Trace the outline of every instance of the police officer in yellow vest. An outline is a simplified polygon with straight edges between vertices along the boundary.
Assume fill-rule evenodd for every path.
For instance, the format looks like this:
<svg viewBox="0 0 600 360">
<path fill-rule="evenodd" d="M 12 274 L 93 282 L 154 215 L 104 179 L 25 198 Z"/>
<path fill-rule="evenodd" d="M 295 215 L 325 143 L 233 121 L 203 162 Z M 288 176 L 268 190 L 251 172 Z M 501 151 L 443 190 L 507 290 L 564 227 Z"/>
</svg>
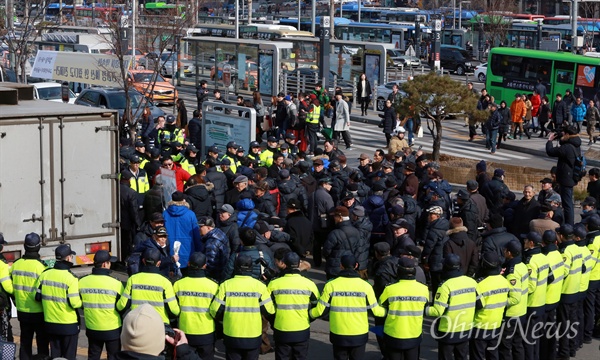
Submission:
<svg viewBox="0 0 600 360">
<path fill-rule="evenodd" d="M 274 156 L 275 153 L 279 152 L 278 148 L 279 144 L 277 138 L 273 136 L 269 136 L 267 139 L 267 148 L 261 152 L 259 157 L 260 161 L 259 162 L 260 166 L 269 167 L 273 164 Z"/>
<path fill-rule="evenodd" d="M 261 313 L 268 317 L 274 315 L 275 311 L 269 290 L 261 281 L 254 279 L 251 275 L 254 264 L 251 257 L 246 255 L 239 255 L 235 261 L 236 275 L 219 286 L 218 292 L 210 307 L 210 312 L 214 319 L 223 321 L 223 333 L 227 359 L 258 359 L 262 332 L 262 320 Z"/>
<path fill-rule="evenodd" d="M 579 224 L 574 225 L 574 239 L 582 254 L 582 273 L 581 277 L 579 298 L 577 302 L 577 319 L 578 324 L 576 325 L 577 333 L 577 345 L 581 348 L 584 342 L 584 325 L 585 321 L 584 314 L 584 303 L 588 292 L 591 272 L 596 264 L 596 259 L 592 255 L 590 250 L 587 246 L 587 230 L 584 224 L 579 223 Z M 591 336 L 588 340 L 591 342 Z"/>
<path fill-rule="evenodd" d="M 588 232 L 587 238 L 588 240 L 588 249 L 597 262 L 590 273 L 590 280 L 587 295 L 585 301 L 585 312 L 584 317 L 585 321 L 584 342 L 594 337 L 600 337 L 600 322 L 594 321 L 600 317 L 600 217 L 596 216 L 592 216 L 585 222 Z"/>
<path fill-rule="evenodd" d="M 429 290 L 426 286 L 416 281 L 416 265 L 414 260 L 402 256 L 398 261 L 398 267 L 397 274 L 399 281 L 386 287 L 379 299 L 381 306 L 387 310 L 383 331 L 383 340 L 385 344 L 385 352 L 384 357 L 391 360 L 395 359 L 418 360 L 423 329 L 424 310 L 429 301 Z"/>
<path fill-rule="evenodd" d="M 542 238 L 540 234 L 532 231 L 527 234 L 522 234 L 521 237 L 524 242 L 524 262 L 527 266 L 529 275 L 528 286 L 528 299 L 527 322 L 528 324 L 526 338 L 524 339 L 525 359 L 532 360 L 539 358 L 539 347 L 540 343 L 538 340 L 543 334 L 543 330 L 542 326 L 545 314 L 546 295 L 549 270 L 549 263 L 542 251 Z"/>
<path fill-rule="evenodd" d="M 249 148 L 249 152 L 247 156 L 250 159 L 254 162 L 260 162 L 261 146 L 257 141 L 252 141 Z"/>
<path fill-rule="evenodd" d="M 577 321 L 577 310 L 576 308 L 581 284 L 582 262 L 582 255 L 580 250 L 573 240 L 573 228 L 570 224 L 565 224 L 556 229 L 558 236 L 559 248 L 562 253 L 565 267 L 565 278 L 563 282 L 561 300 L 557 312 L 557 317 L 559 329 L 559 334 L 567 334 L 574 322 Z M 558 358 L 565 359 L 576 356 L 576 352 L 578 348 L 575 337 L 561 336 L 558 340 Z"/>
<path fill-rule="evenodd" d="M 88 359 L 97 360 L 101 358 L 103 348 L 105 344 L 108 360 L 115 359 L 115 354 L 121 350 L 120 337 L 122 324 L 121 317 L 116 308 L 116 304 L 124 289 L 122 282 L 110 276 L 111 263 L 115 263 L 118 259 L 105 250 L 99 250 L 94 256 L 94 267 L 91 274 L 85 276 L 79 280 L 79 290 L 82 299 L 86 329 L 86 335 L 88 339 Z"/>
<path fill-rule="evenodd" d="M 170 147 L 171 143 L 176 141 L 184 144 L 185 140 L 182 130 L 176 127 L 176 118 L 172 115 L 168 115 L 166 118 L 165 127 L 158 131 L 158 144 L 162 147 Z"/>
<path fill-rule="evenodd" d="M 237 168 L 242 165 L 241 164 L 238 159 L 237 156 L 237 151 L 239 146 L 233 141 L 229 141 L 231 142 L 228 142 L 226 146 L 227 146 L 226 153 L 222 156 L 220 160 L 229 159 L 230 163 L 230 168 L 233 174 L 236 174 Z"/>
<path fill-rule="evenodd" d="M 142 159 L 140 164 L 140 168 L 144 168 L 145 166 L 149 161 L 150 160 L 145 150 L 146 146 L 144 142 L 139 140 L 135 142 L 135 155 L 139 156 Z"/>
<path fill-rule="evenodd" d="M 155 248 L 147 248 L 142 255 L 142 266 L 140 272 L 131 276 L 128 280 L 122 295 L 117 304 L 117 310 L 123 312 L 129 309 L 134 309 L 142 304 L 146 303 L 152 305 L 161 316 L 165 324 L 170 324 L 170 318 L 178 316 L 180 312 L 180 308 L 177 302 L 171 282 L 160 273 L 161 255 L 160 251 Z"/>
<path fill-rule="evenodd" d="M 524 359 L 525 355 L 523 339 L 521 329 L 526 329 L 527 298 L 528 300 L 528 282 L 529 276 L 527 267 L 522 261 L 522 248 L 520 243 L 516 240 L 511 240 L 506 245 L 504 252 L 505 261 L 504 265 L 504 276 L 509 283 L 508 301 L 505 316 L 505 322 L 501 337 L 499 348 L 500 359 Z"/>
<path fill-rule="evenodd" d="M 470 344 L 470 359 L 474 360 L 495 359 L 499 359 L 499 352 L 498 345 L 500 338 L 500 330 L 503 324 L 503 319 L 506 306 L 507 306 L 510 287 L 509 281 L 501 274 L 501 260 L 498 252 L 487 252 L 482 255 L 479 273 L 480 276 L 477 280 L 477 293 L 480 294 L 482 307 L 476 309 L 473 326 L 474 334 Z"/>
<path fill-rule="evenodd" d="M 547 359 L 554 358 L 556 354 L 557 340 L 555 335 L 557 332 L 556 313 L 560 301 L 563 281 L 565 277 L 565 271 L 563 259 L 557 245 L 557 236 L 555 230 L 546 230 L 541 237 L 544 245 L 543 250 L 549 265 L 549 275 L 546 293 L 545 318 L 544 334 L 540 339 L 540 359 Z"/>
<path fill-rule="evenodd" d="M 46 269 L 39 277 L 36 283 L 36 292 L 35 299 L 42 302 L 44 317 L 44 326 L 50 341 L 50 358 L 62 357 L 68 359 L 76 359 L 79 330 L 79 317 L 76 309 L 81 308 L 82 304 L 79 292 L 78 279 L 70 270 L 73 261 L 76 254 L 68 244 L 61 244 L 55 250 L 56 263 L 53 268 Z"/>
<path fill-rule="evenodd" d="M 317 147 L 317 142 L 318 140 L 317 135 L 319 131 L 320 127 L 319 122 L 320 124 L 321 109 L 322 105 L 317 98 L 315 94 L 310 95 L 311 106 L 306 118 L 306 128 L 305 128 L 307 140 L 309 148 L 307 150 L 309 154 L 314 154 Z"/>
<path fill-rule="evenodd" d="M 313 281 L 300 275 L 300 256 L 294 252 L 289 252 L 283 256 L 283 263 L 285 267 L 282 271 L 282 276 L 271 281 L 268 286 L 276 309 L 275 319 L 273 324 L 276 358 L 281 359 L 292 359 L 302 360 L 307 358 L 310 334 L 310 321 L 309 312 L 316 304 L 319 298 L 319 291 Z"/>
<path fill-rule="evenodd" d="M 181 167 L 188 172 L 192 176 L 196 174 L 196 166 L 199 165 L 199 159 L 197 155 L 199 151 L 193 144 L 189 144 L 185 150 L 185 156 L 181 158 L 179 162 Z"/>
<path fill-rule="evenodd" d="M 130 164 L 128 170 L 132 175 L 130 182 L 130 187 L 134 190 L 139 194 L 143 194 L 149 190 L 150 188 L 149 180 L 146 171 L 140 168 L 142 159 L 138 155 L 134 155 L 130 157 Z M 143 203 L 143 196 L 140 197 L 142 198 L 138 197 L 138 201 L 140 204 Z"/>
<path fill-rule="evenodd" d="M 449 254 L 444 259 L 442 276 L 446 279 L 440 285 L 435 294 L 432 305 L 426 308 L 426 315 L 436 317 L 434 321 L 436 325 L 435 333 L 438 344 L 438 359 L 442 360 L 459 359 L 467 359 L 469 351 L 469 340 L 479 296 L 476 290 L 477 284 L 475 280 L 462 274 L 460 256 L 453 254 Z"/>
<path fill-rule="evenodd" d="M 174 284 L 174 290 L 181 309 L 179 320 L 179 327 L 186 335 L 189 345 L 195 348 L 197 354 L 204 360 L 210 360 L 214 359 L 215 332 L 215 324 L 214 320 L 210 314 L 210 305 L 218 290 L 219 285 L 211 279 L 207 278 L 205 274 L 206 264 L 206 256 L 200 252 L 195 252 L 190 255 L 186 276 L 178 281 Z"/>
<path fill-rule="evenodd" d="M 369 309 L 375 317 L 384 317 L 386 312 L 378 303 L 371 284 L 361 279 L 356 269 L 358 265 L 354 255 L 348 254 L 341 257 L 341 270 L 338 277 L 326 283 L 317 306 L 310 311 L 310 317 L 315 318 L 322 316 L 327 309 L 329 311 L 330 341 L 333 346 L 333 358 L 338 359 L 363 359 L 365 354 L 365 346 L 367 342 L 369 328 L 368 313 Z"/>
<path fill-rule="evenodd" d="M 38 234 L 34 233 L 28 233 L 24 239 L 24 248 L 25 252 L 23 256 L 13 263 L 10 272 L 12 278 L 13 286 L 14 301 L 17 309 L 17 314 L 20 326 L 20 339 L 19 358 L 22 360 L 29 360 L 33 359 L 32 347 L 33 337 L 35 332 L 36 338 L 37 352 L 40 357 L 49 357 L 49 347 L 48 336 L 44 329 L 44 317 L 42 304 L 35 300 L 35 285 L 39 276 L 46 269 L 46 265 L 41 261 L 39 253 L 41 246 L 41 240 Z"/>
</svg>

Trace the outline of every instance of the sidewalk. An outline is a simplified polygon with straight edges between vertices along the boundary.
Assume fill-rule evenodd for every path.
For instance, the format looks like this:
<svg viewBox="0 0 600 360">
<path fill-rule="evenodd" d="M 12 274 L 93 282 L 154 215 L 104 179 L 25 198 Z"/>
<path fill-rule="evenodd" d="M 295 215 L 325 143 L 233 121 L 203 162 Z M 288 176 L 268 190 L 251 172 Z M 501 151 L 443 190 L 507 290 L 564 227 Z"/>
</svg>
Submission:
<svg viewBox="0 0 600 360">
<path fill-rule="evenodd" d="M 538 138 L 539 134 L 532 134 L 531 139 L 527 139 L 525 135 L 522 140 L 509 140 L 501 144 L 502 149 L 528 154 L 541 157 L 547 157 L 545 149 L 547 138 Z M 355 114 L 351 114 L 351 121 L 356 122 L 366 122 L 373 125 L 378 125 L 381 119 L 378 115 L 381 113 L 370 111 L 368 116 L 362 116 Z M 588 141 L 587 134 L 581 132 L 582 142 L 582 148 L 585 152 L 590 148 L 600 153 L 600 142 L 592 145 L 588 146 Z M 464 121 L 461 119 L 448 119 L 443 122 L 455 129 L 463 127 Z M 588 167 L 600 167 L 600 157 L 593 158 L 588 155 L 586 158 Z M 464 137 L 457 135 L 461 132 L 451 131 L 446 131 L 443 136 L 460 140 Z M 485 144 L 485 139 L 478 128 L 478 135 L 473 142 L 479 144 Z M 468 135 L 468 128 L 464 126 L 464 135 Z"/>
</svg>

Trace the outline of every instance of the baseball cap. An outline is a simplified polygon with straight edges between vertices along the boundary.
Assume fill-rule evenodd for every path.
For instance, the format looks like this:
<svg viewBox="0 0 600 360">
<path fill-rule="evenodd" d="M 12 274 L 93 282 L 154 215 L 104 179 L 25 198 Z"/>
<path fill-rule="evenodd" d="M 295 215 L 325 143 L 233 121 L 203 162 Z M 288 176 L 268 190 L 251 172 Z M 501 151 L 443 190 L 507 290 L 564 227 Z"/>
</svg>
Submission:
<svg viewBox="0 0 600 360">
<path fill-rule="evenodd" d="M 277 138 L 273 136 L 269 136 L 267 139 L 267 142 L 278 142 Z"/>
<path fill-rule="evenodd" d="M 398 254 L 401 255 L 408 255 L 412 256 L 416 258 L 420 258 L 422 253 L 421 249 L 417 246 L 415 245 L 409 245 L 404 248 L 399 249 Z"/>
<path fill-rule="evenodd" d="M 390 246 L 388 242 L 377 242 L 373 247 L 376 253 L 381 254 L 386 254 L 390 252 Z"/>
<path fill-rule="evenodd" d="M 231 160 L 228 158 L 224 158 L 223 160 L 222 158 L 219 164 L 222 165 L 230 166 L 231 164 Z"/>
<path fill-rule="evenodd" d="M 540 183 L 544 184 L 545 183 L 552 183 L 552 179 L 551 179 L 547 177 L 543 178 L 541 181 L 540 179 Z"/>
<path fill-rule="evenodd" d="M 290 198 L 287 203 L 287 207 L 291 209 L 295 209 L 297 210 L 302 208 L 302 206 L 300 202 L 300 200 L 294 198 Z"/>
<path fill-rule="evenodd" d="M 361 160 L 368 160 L 369 158 L 369 156 L 365 153 L 361 153 L 358 159 Z"/>
<path fill-rule="evenodd" d="M 494 174 L 495 178 L 496 177 L 504 176 L 505 175 L 505 171 L 502 169 L 495 169 Z"/>
<path fill-rule="evenodd" d="M 136 141 L 135 143 L 135 147 L 145 147 L 145 143 L 141 141 Z"/>
<path fill-rule="evenodd" d="M 213 146 L 212 146 L 208 148 L 208 152 L 217 153 L 219 153 L 220 152 L 218 148 L 219 147 Z"/>
<path fill-rule="evenodd" d="M 196 154 L 199 150 L 192 144 L 188 145 L 186 149 L 190 152 L 195 152 Z"/>
<path fill-rule="evenodd" d="M 439 206 L 430 206 L 426 211 L 426 212 L 435 214 L 440 215 L 444 214 L 443 213 L 443 209 Z"/>
<path fill-rule="evenodd" d="M 274 229 L 274 227 L 273 226 L 268 224 L 267 222 L 263 220 L 260 220 L 256 222 L 254 228 L 258 233 L 262 235 L 269 231 L 273 231 Z"/>
<path fill-rule="evenodd" d="M 313 166 L 320 165 L 324 165 L 324 163 L 322 159 L 316 159 L 314 160 L 313 161 Z"/>
<path fill-rule="evenodd" d="M 402 228 L 407 229 L 409 228 L 409 223 L 407 220 L 403 219 L 398 219 L 391 225 L 394 229 L 398 229 Z"/>
<path fill-rule="evenodd" d="M 285 99 L 283 100 L 290 101 L 292 100 L 291 97 L 292 96 L 287 95 L 283 98 Z"/>
<path fill-rule="evenodd" d="M 237 183 L 241 183 L 248 182 L 248 177 L 244 175 L 239 175 L 241 176 L 236 177 L 233 182 L 234 184 Z"/>
<path fill-rule="evenodd" d="M 505 249 L 515 256 L 517 256 L 521 253 L 522 249 L 522 247 L 520 243 L 516 240 L 511 240 L 506 244 Z"/>
<path fill-rule="evenodd" d="M 160 252 L 157 248 L 154 247 L 150 248 L 146 248 L 143 253 L 141 258 L 145 260 L 147 264 L 156 264 L 159 260 L 160 262 L 161 254 Z"/>
<path fill-rule="evenodd" d="M 130 162 L 133 163 L 141 163 L 141 158 L 139 157 L 140 156 L 134 155 L 130 157 Z"/>
<path fill-rule="evenodd" d="M 235 141 L 231 141 L 227 143 L 226 147 L 229 148 L 236 148 L 237 150 L 238 146 L 237 143 Z"/>
<path fill-rule="evenodd" d="M 556 232 L 561 234 L 565 236 L 568 236 L 573 234 L 573 226 L 569 224 L 564 224 L 559 227 L 555 229 Z"/>
<path fill-rule="evenodd" d="M 585 238 L 587 235 L 587 230 L 584 224 L 576 224 L 573 229 L 573 234 L 581 239 L 585 239 Z"/>
<path fill-rule="evenodd" d="M 56 260 L 65 260 L 68 256 L 72 255 L 76 255 L 76 252 L 72 250 L 70 245 L 68 244 L 63 244 L 58 246 L 55 250 L 55 254 Z"/>
<path fill-rule="evenodd" d="M 158 236 L 167 236 L 167 232 L 166 227 L 162 226 L 161 226 L 157 228 L 153 231 L 153 233 Z"/>
<path fill-rule="evenodd" d="M 331 178 L 327 177 L 319 179 L 318 183 L 320 184 L 325 183 L 332 184 L 332 182 Z"/>
<path fill-rule="evenodd" d="M 593 197 L 587 197 L 581 202 L 581 206 L 591 206 L 596 207 L 596 199 Z"/>
<path fill-rule="evenodd" d="M 232 205 L 228 204 L 225 204 L 221 206 L 221 207 L 218 211 L 222 213 L 225 212 L 230 213 L 228 214 L 232 214 L 234 213 L 234 209 Z"/>
<path fill-rule="evenodd" d="M 477 181 L 473 180 L 468 180 L 466 184 L 467 190 L 472 191 L 477 190 L 479 185 L 478 185 Z"/>
<path fill-rule="evenodd" d="M 530 231 L 529 233 L 520 235 L 521 239 L 525 240 L 526 239 L 536 244 L 540 244 L 542 241 L 542 237 L 539 233 L 534 231 Z"/>
<path fill-rule="evenodd" d="M 253 141 L 251 142 L 249 147 L 252 148 L 259 148 L 261 147 L 260 143 L 257 142 L 257 141 Z"/>
<path fill-rule="evenodd" d="M 556 193 L 553 193 L 545 199 L 546 204 L 547 203 L 554 202 L 561 203 L 562 201 L 561 197 L 560 195 Z"/>
<path fill-rule="evenodd" d="M 195 269 L 201 269 L 206 263 L 206 255 L 201 252 L 195 252 L 191 254 L 188 263 L 189 261 L 189 267 Z"/>
<path fill-rule="evenodd" d="M 365 210 L 363 206 L 358 205 L 354 207 L 352 211 L 352 214 L 356 216 L 361 217 L 365 216 Z"/>
<path fill-rule="evenodd" d="M 286 139 L 290 139 L 295 140 L 296 138 L 296 136 L 292 133 L 286 133 L 285 137 Z"/>
<path fill-rule="evenodd" d="M 283 262 L 287 267 L 292 268 L 298 268 L 301 260 L 299 255 L 295 252 L 291 251 L 284 255 Z"/>
<path fill-rule="evenodd" d="M 115 262 L 117 261 L 117 257 L 113 256 L 111 256 L 109 252 L 106 250 L 99 250 L 99 251 L 95 253 L 94 259 L 94 263 L 97 264 L 103 263 L 108 261 L 109 262 Z"/>
<path fill-rule="evenodd" d="M 464 189 L 460 189 L 457 194 L 457 198 L 464 200 L 468 200 L 470 197 L 470 196 L 469 192 Z"/>
</svg>

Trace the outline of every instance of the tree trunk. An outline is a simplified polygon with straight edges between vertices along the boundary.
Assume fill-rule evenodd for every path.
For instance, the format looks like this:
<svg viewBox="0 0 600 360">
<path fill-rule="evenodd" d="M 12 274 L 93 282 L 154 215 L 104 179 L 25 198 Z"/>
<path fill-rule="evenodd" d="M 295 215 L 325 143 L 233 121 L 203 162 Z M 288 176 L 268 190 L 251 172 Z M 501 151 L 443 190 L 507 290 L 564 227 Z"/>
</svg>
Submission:
<svg viewBox="0 0 600 360">
<path fill-rule="evenodd" d="M 433 145 L 432 160 L 435 161 L 439 161 L 440 155 L 441 144 L 442 136 L 442 120 L 437 118 L 433 120 L 434 126 L 435 135 L 433 140 Z"/>
</svg>

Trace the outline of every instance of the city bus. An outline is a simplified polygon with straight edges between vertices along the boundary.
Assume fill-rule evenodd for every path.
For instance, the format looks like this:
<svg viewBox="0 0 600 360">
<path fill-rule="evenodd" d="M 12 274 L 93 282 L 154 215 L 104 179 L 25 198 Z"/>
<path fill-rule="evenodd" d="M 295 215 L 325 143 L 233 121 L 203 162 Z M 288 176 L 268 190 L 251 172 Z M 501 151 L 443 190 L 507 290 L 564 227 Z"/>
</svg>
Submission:
<svg viewBox="0 0 600 360">
<path fill-rule="evenodd" d="M 252 24 L 248 25 L 239 25 L 239 37 L 245 39 L 276 40 L 290 38 L 315 38 L 311 32 L 306 31 L 290 30 L 289 26 L 285 25 L 279 26 L 275 25 L 257 24 Z M 187 30 L 187 36 L 192 36 L 197 37 L 201 36 L 210 37 L 218 37 L 235 38 L 235 26 L 226 24 L 198 24 Z"/>
<path fill-rule="evenodd" d="M 150 15 L 160 15 L 164 16 L 177 14 L 175 15 L 179 16 L 185 15 L 186 5 L 182 4 L 180 5 L 172 4 L 168 4 L 165 2 L 149 2 L 144 5 L 144 10 L 145 14 Z"/>
<path fill-rule="evenodd" d="M 560 38 L 561 48 L 565 50 L 571 49 L 572 26 L 569 24 L 562 24 L 560 25 L 542 25 L 542 32 L 560 33 Z M 582 26 L 584 25 L 578 25 L 577 30 L 577 36 L 580 36 L 584 38 L 586 42 L 594 43 L 598 43 L 598 39 L 594 39 L 600 34 L 600 30 L 594 25 Z M 519 30 L 530 30 L 537 31 L 538 27 L 537 24 L 518 23 L 516 24 L 512 24 L 510 31 Z"/>
<path fill-rule="evenodd" d="M 352 22 L 348 24 L 336 26 L 334 29 L 334 35 L 336 39 L 356 41 L 365 41 L 379 43 L 389 43 L 394 44 L 396 49 L 406 50 L 409 41 L 415 41 L 416 31 L 414 24 L 392 23 L 388 24 L 378 23 L 364 23 Z M 427 26 L 420 26 L 421 35 L 419 41 L 431 37 L 431 28 Z"/>
<path fill-rule="evenodd" d="M 75 9 L 75 14 L 76 18 L 79 23 L 87 23 L 91 24 L 92 21 L 97 22 L 108 23 L 118 21 L 123 14 L 123 7 L 105 7 L 77 6 Z"/>
<path fill-rule="evenodd" d="M 594 98 L 600 89 L 600 63 L 597 58 L 568 53 L 497 47 L 492 49 L 489 55 L 486 79 L 486 88 L 491 95 L 495 97 L 497 103 L 504 100 L 510 103 L 517 93 L 531 94 L 539 78 L 546 87 L 548 98 L 552 104 L 557 94 L 564 94 L 566 90 L 570 90 L 575 94 L 582 93 L 585 104 L 590 99 Z"/>
<path fill-rule="evenodd" d="M 304 31 L 311 31 L 313 23 L 312 19 L 306 18 L 301 18 L 299 30 Z M 289 18 L 283 18 L 279 19 L 279 24 L 292 26 L 297 29 L 298 25 L 298 18 L 291 17 Z M 351 20 L 346 18 L 340 17 L 334 17 L 334 28 L 335 28 L 341 25 L 346 25 L 352 22 Z M 321 17 L 317 15 L 315 22 L 315 34 L 320 34 L 320 29 Z M 255 25 L 255 23 L 252 24 Z"/>
<path fill-rule="evenodd" d="M 73 5 L 66 5 L 62 3 L 51 3 L 47 5 L 45 13 L 45 18 L 44 16 L 45 21 L 54 22 L 58 21 L 62 13 L 63 23 L 66 19 L 67 21 L 72 19 L 74 9 Z"/>
</svg>

